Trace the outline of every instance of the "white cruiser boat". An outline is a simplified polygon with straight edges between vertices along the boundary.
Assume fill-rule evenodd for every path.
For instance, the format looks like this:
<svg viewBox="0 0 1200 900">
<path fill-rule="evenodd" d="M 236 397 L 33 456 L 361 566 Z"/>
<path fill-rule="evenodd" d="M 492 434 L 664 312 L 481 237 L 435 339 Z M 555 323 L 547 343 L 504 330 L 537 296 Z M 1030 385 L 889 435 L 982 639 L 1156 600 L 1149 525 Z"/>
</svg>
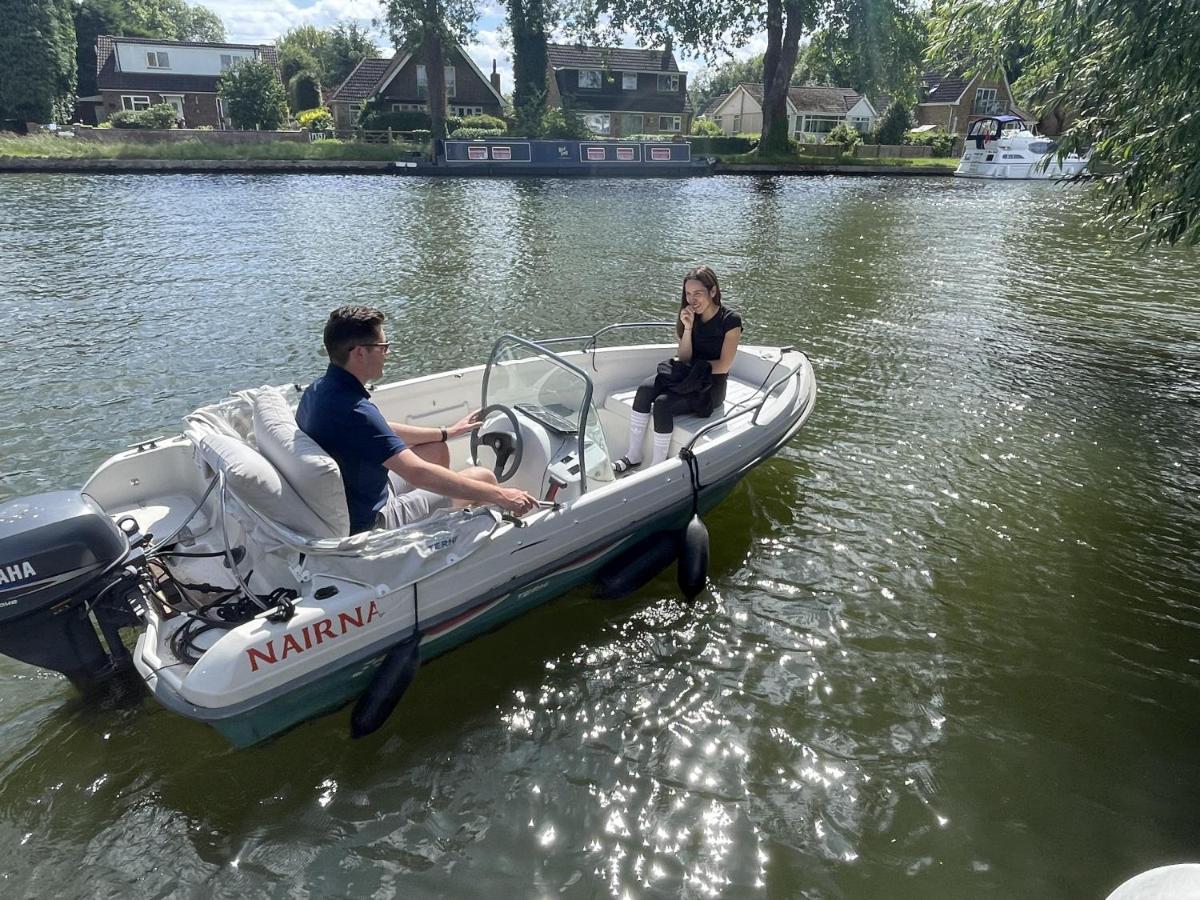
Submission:
<svg viewBox="0 0 1200 900">
<path fill-rule="evenodd" d="M 294 425 L 299 386 L 247 390 L 187 416 L 183 435 L 140 443 L 104 462 L 79 491 L 60 491 L 0 503 L 0 653 L 58 672 L 85 688 L 123 670 L 135 670 L 158 701 L 180 715 L 210 724 L 237 746 L 250 745 L 357 699 L 352 727 L 365 734 L 384 722 L 421 663 L 585 581 L 638 568 L 640 559 L 652 559 L 647 578 L 673 558 L 681 528 L 693 538 L 694 514 L 715 506 L 749 470 L 774 454 L 798 432 L 813 408 L 817 386 L 808 358 L 790 347 L 740 346 L 731 374 L 725 404 L 708 419 L 677 418 L 669 460 L 615 479 L 610 460 L 624 451 L 635 386 L 675 345 L 599 346 L 635 329 L 664 324 L 612 325 L 590 336 L 537 341 L 503 335 L 486 364 L 378 387 L 372 396 L 389 419 L 430 426 L 451 424 L 482 402 L 485 423 L 475 436 L 451 442 L 452 464 L 493 463 L 501 480 L 545 499 L 540 508 L 519 521 L 487 507 L 448 511 L 400 529 L 351 535 L 338 466 Z"/>
<path fill-rule="evenodd" d="M 1057 158 L 1055 141 L 1032 132 L 1022 117 L 1010 114 L 985 117 L 977 120 L 970 125 L 967 135 L 964 153 L 954 174 L 959 177 L 987 179 L 1063 179 L 1077 175 L 1085 169 L 1088 160 L 1072 153 L 1061 159 Z"/>
</svg>

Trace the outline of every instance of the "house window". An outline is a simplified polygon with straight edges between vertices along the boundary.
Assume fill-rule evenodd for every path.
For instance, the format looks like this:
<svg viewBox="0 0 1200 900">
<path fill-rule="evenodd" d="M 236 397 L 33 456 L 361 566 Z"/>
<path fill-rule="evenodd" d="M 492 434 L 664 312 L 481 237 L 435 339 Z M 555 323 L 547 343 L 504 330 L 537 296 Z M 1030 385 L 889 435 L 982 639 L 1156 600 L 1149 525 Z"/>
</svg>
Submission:
<svg viewBox="0 0 1200 900">
<path fill-rule="evenodd" d="M 677 132 L 681 131 L 681 116 L 658 116 L 658 130 L 665 132 Z"/>
<path fill-rule="evenodd" d="M 592 113 L 584 115 L 584 121 L 586 126 L 592 133 L 600 135 L 608 135 L 611 131 L 611 115 L 607 113 Z"/>
<path fill-rule="evenodd" d="M 149 96 L 143 95 L 122 95 L 121 100 L 123 109 L 129 111 L 140 111 L 148 109 L 151 105 Z"/>
<path fill-rule="evenodd" d="M 231 54 L 220 54 L 220 68 L 222 72 L 232 69 L 237 64 L 245 58 L 240 56 Z"/>
<path fill-rule="evenodd" d="M 417 64 L 416 70 L 417 98 L 428 98 L 428 83 L 426 66 L 422 64 Z M 451 66 L 445 66 L 445 85 L 447 97 L 454 97 L 456 93 L 456 83 L 455 68 Z"/>
<path fill-rule="evenodd" d="M 657 77 L 657 90 L 660 92 L 678 92 L 679 88 L 679 74 L 659 74 Z"/>
<path fill-rule="evenodd" d="M 451 106 L 450 109 L 451 114 L 459 117 L 476 116 L 483 114 L 483 108 L 479 106 Z"/>
<path fill-rule="evenodd" d="M 972 115 L 989 115 L 999 113 L 999 105 L 997 101 L 997 88 L 978 88 L 976 92 L 972 110 Z"/>
<path fill-rule="evenodd" d="M 638 76 L 636 72 L 624 72 L 622 75 L 622 90 L 631 91 L 636 91 L 638 87 Z"/>
<path fill-rule="evenodd" d="M 170 68 L 169 55 L 167 52 L 159 51 L 148 51 L 146 55 L 147 57 L 147 66 L 150 68 Z"/>
<path fill-rule="evenodd" d="M 578 87 L 582 89 L 600 89 L 602 82 L 600 70 L 578 70 Z"/>
<path fill-rule="evenodd" d="M 391 112 L 422 112 L 426 111 L 426 104 L 406 103 L 391 103 Z"/>
<path fill-rule="evenodd" d="M 824 116 L 805 115 L 799 118 L 801 123 L 797 133 L 820 135 L 827 134 L 843 121 L 839 118 Z"/>
<path fill-rule="evenodd" d="M 732 133 L 737 134 L 741 133 L 742 129 L 741 114 L 734 114 L 733 117 Z"/>
<path fill-rule="evenodd" d="M 850 122 L 851 126 L 857 130 L 860 134 L 865 134 L 870 130 L 871 124 L 871 120 L 867 117 L 851 117 Z"/>
</svg>

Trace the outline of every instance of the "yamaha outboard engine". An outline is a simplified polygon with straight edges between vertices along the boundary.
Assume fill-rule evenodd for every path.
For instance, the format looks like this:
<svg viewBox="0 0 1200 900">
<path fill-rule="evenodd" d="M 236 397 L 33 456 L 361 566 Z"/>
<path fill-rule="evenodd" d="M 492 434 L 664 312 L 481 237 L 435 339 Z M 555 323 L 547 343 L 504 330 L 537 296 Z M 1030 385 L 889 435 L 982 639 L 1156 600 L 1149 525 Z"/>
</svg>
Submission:
<svg viewBox="0 0 1200 900">
<path fill-rule="evenodd" d="M 131 601 L 141 596 L 142 569 L 130 562 L 140 562 L 141 550 L 131 546 L 130 535 L 117 526 L 91 498 L 71 490 L 0 502 L 0 653 L 18 660 L 62 673 L 81 687 L 98 681 L 131 664 L 130 656 L 120 639 L 119 628 L 138 622 Z"/>
</svg>

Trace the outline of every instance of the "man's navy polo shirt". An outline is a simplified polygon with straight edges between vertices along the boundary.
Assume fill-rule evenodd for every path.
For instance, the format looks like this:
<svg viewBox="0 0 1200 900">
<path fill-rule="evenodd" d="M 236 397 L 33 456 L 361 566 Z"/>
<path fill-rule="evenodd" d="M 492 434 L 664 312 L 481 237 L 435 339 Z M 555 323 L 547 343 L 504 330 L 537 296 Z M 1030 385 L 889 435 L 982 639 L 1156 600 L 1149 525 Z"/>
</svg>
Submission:
<svg viewBox="0 0 1200 900">
<path fill-rule="evenodd" d="M 388 477 L 384 462 L 406 448 L 406 444 L 396 436 L 362 384 L 355 376 L 339 366 L 330 363 L 324 376 L 315 380 L 304 392 L 295 417 L 300 429 L 316 441 L 339 465 L 344 484 L 352 534 L 373 528 L 377 514 L 388 499 Z"/>
</svg>

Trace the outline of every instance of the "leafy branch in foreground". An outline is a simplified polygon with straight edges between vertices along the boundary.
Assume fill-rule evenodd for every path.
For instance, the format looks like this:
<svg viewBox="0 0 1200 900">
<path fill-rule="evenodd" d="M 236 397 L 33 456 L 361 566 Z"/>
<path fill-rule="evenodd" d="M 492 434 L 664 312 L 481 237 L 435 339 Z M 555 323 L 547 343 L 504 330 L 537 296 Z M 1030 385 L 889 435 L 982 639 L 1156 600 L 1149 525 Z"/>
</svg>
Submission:
<svg viewBox="0 0 1200 900">
<path fill-rule="evenodd" d="M 1101 186 L 1108 223 L 1137 229 L 1143 246 L 1154 243 L 1200 243 L 1200 65 L 1200 2 L 1196 0 L 1140 0 L 1130 3 L 1107 0 L 976 0 L 968 3 L 939 6 L 931 24 L 930 58 L 937 64 L 975 71 L 992 70 L 1018 42 L 1030 47 L 1020 83 L 1037 112 L 1055 111 L 1069 123 L 1059 143 L 1059 153 L 1092 151 L 1091 162 L 1083 178 Z"/>
</svg>

